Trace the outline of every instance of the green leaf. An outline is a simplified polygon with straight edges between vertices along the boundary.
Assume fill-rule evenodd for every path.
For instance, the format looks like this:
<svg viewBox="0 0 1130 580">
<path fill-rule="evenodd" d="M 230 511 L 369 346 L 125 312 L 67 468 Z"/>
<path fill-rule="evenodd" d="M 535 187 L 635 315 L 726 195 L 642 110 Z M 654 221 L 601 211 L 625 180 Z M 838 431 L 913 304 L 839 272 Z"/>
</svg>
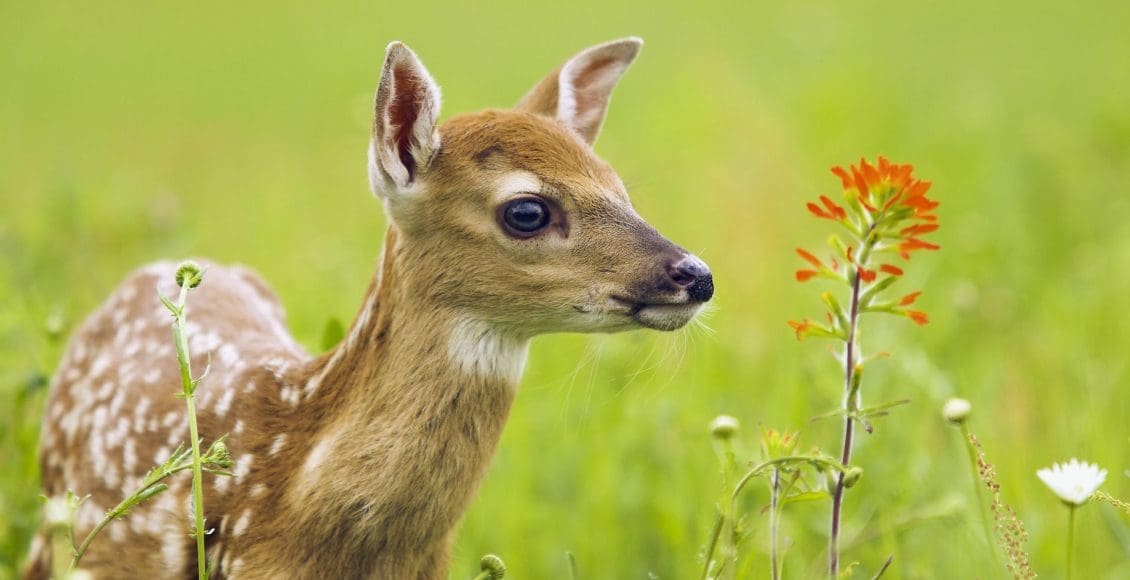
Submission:
<svg viewBox="0 0 1130 580">
<path fill-rule="evenodd" d="M 889 413 L 887 411 L 892 408 L 908 404 L 912 401 L 909 399 L 899 399 L 857 411 L 856 415 L 861 418 L 866 417 L 878 417 L 885 416 Z"/>
<path fill-rule="evenodd" d="M 785 497 L 780 501 L 784 504 L 809 502 L 822 500 L 830 497 L 830 494 L 824 491 L 808 491 L 795 494 Z"/>
</svg>

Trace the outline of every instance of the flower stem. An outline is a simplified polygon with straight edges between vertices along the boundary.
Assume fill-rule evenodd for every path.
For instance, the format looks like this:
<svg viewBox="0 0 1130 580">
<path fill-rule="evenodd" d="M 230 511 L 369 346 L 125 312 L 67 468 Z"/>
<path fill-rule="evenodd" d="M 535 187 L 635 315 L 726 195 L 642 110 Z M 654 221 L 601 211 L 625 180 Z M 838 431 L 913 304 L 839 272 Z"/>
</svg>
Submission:
<svg viewBox="0 0 1130 580">
<path fill-rule="evenodd" d="M 779 508 L 778 504 L 780 489 L 779 481 L 780 471 L 775 469 L 771 477 L 771 501 L 769 515 L 770 541 L 771 573 L 772 580 L 779 580 L 780 576 L 779 549 L 778 545 L 779 525 Z"/>
<path fill-rule="evenodd" d="M 178 304 L 179 309 L 174 316 L 173 330 L 181 376 L 183 392 L 187 407 L 190 436 L 189 444 L 192 451 L 194 529 L 197 551 L 198 579 L 207 580 L 204 541 L 203 490 L 202 481 L 202 466 L 200 448 L 194 401 L 196 382 L 192 377 L 188 347 L 185 331 L 186 321 L 185 313 L 188 283 L 181 286 Z"/>
<path fill-rule="evenodd" d="M 853 392 L 853 384 L 855 380 L 856 336 L 860 302 L 861 279 L 858 270 L 853 273 L 851 301 L 849 316 L 849 331 L 846 343 L 844 362 L 845 384 L 843 402 L 844 419 L 845 423 L 841 459 L 841 463 L 846 466 L 851 459 L 854 425 L 851 415 Z M 839 541 L 843 496 L 845 489 L 843 472 L 838 473 L 833 498 L 829 547 L 829 576 L 834 579 L 838 577 L 839 567 Z"/>
<path fill-rule="evenodd" d="M 1066 580 L 1071 580 L 1073 567 L 1072 565 L 1073 561 L 1074 530 L 1075 524 L 1075 514 L 1077 506 L 1073 504 L 1069 504 L 1069 520 L 1067 542 L 1066 567 L 1066 572 L 1065 576 Z"/>
<path fill-rule="evenodd" d="M 976 449 L 973 444 L 967 423 L 963 419 L 960 423 L 960 427 L 964 445 L 970 462 L 972 481 L 975 493 L 975 497 L 978 507 L 978 516 L 981 520 L 982 528 L 985 535 L 985 539 L 993 560 L 995 570 L 1002 570 L 996 546 L 993 540 L 993 534 L 989 522 L 989 517 L 986 505 L 983 498 L 982 485 L 979 474 L 977 455 Z"/>
</svg>

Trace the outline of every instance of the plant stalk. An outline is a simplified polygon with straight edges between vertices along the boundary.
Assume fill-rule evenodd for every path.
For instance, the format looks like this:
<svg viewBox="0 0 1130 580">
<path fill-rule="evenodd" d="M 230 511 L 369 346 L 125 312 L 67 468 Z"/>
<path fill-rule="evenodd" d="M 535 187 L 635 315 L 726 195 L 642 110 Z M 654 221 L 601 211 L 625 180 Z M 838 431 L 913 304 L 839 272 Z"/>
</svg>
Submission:
<svg viewBox="0 0 1130 580">
<path fill-rule="evenodd" d="M 1066 580 L 1071 580 L 1073 568 L 1073 555 L 1074 539 L 1075 517 L 1077 506 L 1073 504 L 1069 504 L 1069 519 L 1067 543 L 1066 566 L 1066 572 L 1065 576 Z"/>
<path fill-rule="evenodd" d="M 779 530 L 779 501 L 780 487 L 779 483 L 780 471 L 775 469 L 771 477 L 771 499 L 769 517 L 770 539 L 771 577 L 774 580 L 780 580 L 779 546 L 778 542 Z"/>
<path fill-rule="evenodd" d="M 982 485 L 979 475 L 977 453 L 970 437 L 971 436 L 966 420 L 959 422 L 964 445 L 970 461 L 972 481 L 978 506 L 978 516 L 981 520 L 982 527 L 987 545 L 992 556 L 995 570 L 1001 570 L 1001 565 L 989 522 L 990 518 L 987 511 L 987 506 L 983 498 Z"/>
<path fill-rule="evenodd" d="M 853 275 L 851 302 L 849 316 L 849 332 L 846 344 L 844 362 L 845 384 L 843 401 L 844 419 L 845 423 L 841 459 L 841 463 L 846 466 L 850 463 L 853 443 L 854 422 L 851 416 L 852 401 L 852 386 L 854 381 L 856 350 L 856 334 L 858 323 L 860 301 L 861 277 L 857 268 Z M 841 471 L 838 475 L 833 497 L 829 546 L 829 575 L 833 580 L 839 576 L 839 541 L 843 495 L 845 490 L 844 481 L 845 474 Z"/>
<path fill-rule="evenodd" d="M 188 284 L 181 286 L 178 304 L 179 309 L 174 319 L 173 330 L 182 382 L 182 386 L 187 408 L 192 456 L 193 486 L 194 527 L 197 550 L 198 580 L 207 580 L 204 540 L 203 490 L 202 481 L 202 466 L 198 430 L 194 402 L 195 382 L 192 377 L 187 340 L 185 333 L 186 318 L 185 313 Z"/>
</svg>

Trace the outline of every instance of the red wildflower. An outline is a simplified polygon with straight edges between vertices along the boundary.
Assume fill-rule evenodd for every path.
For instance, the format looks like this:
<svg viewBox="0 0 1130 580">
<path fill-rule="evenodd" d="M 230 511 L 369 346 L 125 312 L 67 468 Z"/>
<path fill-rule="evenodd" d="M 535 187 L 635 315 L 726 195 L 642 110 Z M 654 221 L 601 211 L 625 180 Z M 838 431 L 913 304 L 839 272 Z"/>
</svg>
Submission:
<svg viewBox="0 0 1130 580">
<path fill-rule="evenodd" d="M 872 282 L 876 279 L 877 275 L 876 271 L 860 267 L 859 270 L 859 275 L 862 281 L 866 283 Z"/>
<path fill-rule="evenodd" d="M 926 312 L 909 310 L 905 313 L 912 321 L 921 326 L 928 324 L 929 321 Z"/>
<path fill-rule="evenodd" d="M 812 327 L 812 321 L 806 318 L 801 321 L 788 321 L 788 325 L 794 329 L 797 339 L 798 340 L 802 340 L 807 333 L 807 331 Z"/>
<path fill-rule="evenodd" d="M 799 256 L 807 262 L 817 268 L 823 267 L 823 263 L 814 255 L 801 248 L 797 248 L 796 251 Z"/>
<path fill-rule="evenodd" d="M 921 291 L 917 291 L 902 297 L 899 301 L 899 306 L 908 306 L 914 303 L 918 297 L 922 293 Z"/>
<path fill-rule="evenodd" d="M 901 242 L 898 247 L 900 255 L 905 259 L 910 259 L 910 251 L 921 250 L 936 250 L 941 249 L 939 245 L 934 244 L 912 237 Z"/>
<path fill-rule="evenodd" d="M 885 273 L 895 276 L 903 276 L 903 270 L 895 266 L 887 264 L 884 264 L 880 266 L 879 270 Z"/>
</svg>

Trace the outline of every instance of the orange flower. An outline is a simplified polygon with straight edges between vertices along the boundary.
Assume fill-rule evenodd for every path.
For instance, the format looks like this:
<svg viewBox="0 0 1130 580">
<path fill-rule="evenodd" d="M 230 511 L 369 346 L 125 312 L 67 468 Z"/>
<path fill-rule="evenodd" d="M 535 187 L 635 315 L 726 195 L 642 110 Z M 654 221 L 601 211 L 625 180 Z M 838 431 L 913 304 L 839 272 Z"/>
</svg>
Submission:
<svg viewBox="0 0 1130 580">
<path fill-rule="evenodd" d="M 788 325 L 794 329 L 797 340 L 802 340 L 812 326 L 812 321 L 806 318 L 801 321 L 788 321 Z"/>
<path fill-rule="evenodd" d="M 918 297 L 922 293 L 921 291 L 917 291 L 902 297 L 899 301 L 899 306 L 908 306 L 914 303 Z"/>
<path fill-rule="evenodd" d="M 808 281 L 819 274 L 820 270 L 824 268 L 824 264 L 814 255 L 801 248 L 797 248 L 796 251 L 801 258 L 817 269 L 808 269 L 796 271 L 796 281 L 801 282 Z"/>
<path fill-rule="evenodd" d="M 926 312 L 909 310 L 905 313 L 912 321 L 921 326 L 928 324 L 929 321 Z"/>
<path fill-rule="evenodd" d="M 810 201 L 807 205 L 808 210 L 817 217 L 836 221 L 845 219 L 847 217 L 846 210 L 826 196 L 822 195 L 819 198 L 824 207 L 822 207 Z"/>
<path fill-rule="evenodd" d="M 796 251 L 799 256 L 807 262 L 817 268 L 823 267 L 823 263 L 815 256 L 809 252 L 801 248 L 797 248 Z"/>
<path fill-rule="evenodd" d="M 936 250 L 941 249 L 939 245 L 933 244 L 914 237 L 905 240 L 899 244 L 898 249 L 901 256 L 905 259 L 910 259 L 910 251 L 921 250 Z"/>
<path fill-rule="evenodd" d="M 914 179 L 912 175 L 914 167 L 909 164 L 894 164 L 881 155 L 876 165 L 872 165 L 865 159 L 861 159 L 858 166 L 852 165 L 847 169 L 838 166 L 831 169 L 832 173 L 840 178 L 845 192 L 851 197 L 857 200 L 871 212 L 879 211 L 875 206 L 880 200 L 884 201 L 883 212 L 897 203 L 915 209 L 915 217 L 931 221 L 937 220 L 932 216 L 927 217 L 927 213 L 938 206 L 938 202 L 925 197 L 932 183 Z"/>
<path fill-rule="evenodd" d="M 831 172 L 840 180 L 845 198 L 849 203 L 841 205 L 828 196 L 822 195 L 807 204 L 808 211 L 816 217 L 838 222 L 848 230 L 846 237 L 842 233 L 832 236 L 829 243 L 837 252 L 828 265 L 808 251 L 797 249 L 798 255 L 812 267 L 796 271 L 796 280 L 803 282 L 823 274 L 853 286 L 853 298 L 857 298 L 861 292 L 866 293 L 866 307 L 876 305 L 874 301 L 895 279 L 904 275 L 904 269 L 891 264 L 881 264 L 874 258 L 882 253 L 894 251 L 907 260 L 913 252 L 939 250 L 940 246 L 924 238 L 940 229 L 935 211 L 939 203 L 928 196 L 932 183 L 914 178 L 914 165 L 893 163 L 881 155 L 874 163 L 862 157 L 856 164 L 832 167 Z M 885 302 L 876 310 L 905 315 L 919 325 L 928 324 L 927 313 L 902 309 L 915 303 L 920 291 L 905 295 L 895 303 Z M 835 335 L 836 322 L 830 319 L 828 327 L 807 320 L 789 322 L 799 337 Z M 876 282 L 880 274 L 889 277 L 868 288 L 860 288 L 859 282 L 870 284 Z M 844 269 L 840 269 L 839 258 L 846 258 Z"/>
<path fill-rule="evenodd" d="M 903 276 L 903 270 L 895 266 L 887 264 L 882 264 L 879 269 L 883 272 L 895 276 Z"/>
</svg>

